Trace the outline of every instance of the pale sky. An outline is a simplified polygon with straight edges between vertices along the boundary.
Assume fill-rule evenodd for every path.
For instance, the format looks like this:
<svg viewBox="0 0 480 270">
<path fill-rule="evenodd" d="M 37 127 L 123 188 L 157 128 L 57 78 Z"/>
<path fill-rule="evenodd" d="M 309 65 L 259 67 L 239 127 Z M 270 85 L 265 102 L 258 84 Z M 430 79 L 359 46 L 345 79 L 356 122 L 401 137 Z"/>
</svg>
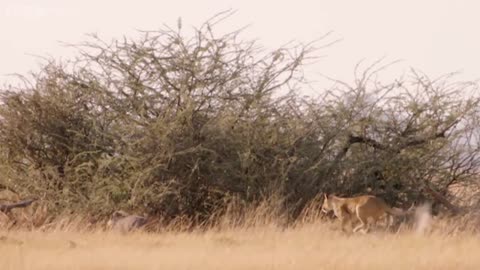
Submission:
<svg viewBox="0 0 480 270">
<path fill-rule="evenodd" d="M 405 0 L 401 1 L 377 0 L 350 1 L 338 0 L 299 0 L 291 1 L 269 0 L 215 0 L 197 1 L 175 0 L 170 1 L 140 0 L 131 1 L 109 0 L 85 0 L 79 1 L 55 0 L 0 0 L 0 82 L 9 79 L 5 75 L 11 73 L 22 73 L 37 68 L 38 59 L 31 55 L 68 57 L 70 51 L 62 46 L 60 42 L 74 43 L 85 40 L 85 34 L 94 32 L 105 38 L 120 37 L 124 35 L 135 37 L 135 29 L 154 30 L 166 23 L 175 27 L 178 16 L 182 18 L 184 27 L 197 26 L 215 13 L 231 8 L 237 11 L 233 16 L 222 24 L 222 29 L 233 30 L 246 25 L 245 36 L 258 39 L 260 44 L 273 49 L 293 39 L 302 42 L 308 42 L 330 31 L 334 31 L 331 40 L 342 38 L 341 42 L 321 52 L 325 57 L 309 69 L 310 80 L 315 80 L 315 74 L 319 73 L 346 80 L 353 80 L 353 67 L 360 60 L 372 61 L 384 56 L 391 60 L 400 59 L 404 61 L 388 72 L 398 72 L 412 66 L 433 77 L 453 71 L 462 71 L 461 79 L 480 79 L 480 1 L 472 0 Z"/>
</svg>

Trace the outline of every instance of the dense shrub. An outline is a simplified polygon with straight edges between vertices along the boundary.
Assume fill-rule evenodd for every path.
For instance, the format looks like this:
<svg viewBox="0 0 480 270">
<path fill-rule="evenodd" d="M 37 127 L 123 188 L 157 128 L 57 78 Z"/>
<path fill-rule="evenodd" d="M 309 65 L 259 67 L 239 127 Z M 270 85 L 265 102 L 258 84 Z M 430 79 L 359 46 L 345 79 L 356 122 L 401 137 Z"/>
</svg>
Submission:
<svg viewBox="0 0 480 270">
<path fill-rule="evenodd" d="M 2 90 L 0 110 L 1 174 L 0 187 L 43 198 L 53 212 L 67 208 L 95 215 L 106 215 L 119 208 L 142 211 L 168 219 L 184 216 L 194 221 L 203 222 L 235 200 L 254 205 L 274 194 L 283 196 L 282 210 L 295 219 L 307 202 L 322 192 L 334 192 L 341 195 L 368 193 L 380 195 L 392 203 L 407 203 L 430 196 L 424 186 L 446 196 L 450 185 L 471 183 L 478 169 L 478 99 L 475 95 L 476 84 L 458 83 L 448 76 L 432 81 L 412 70 L 408 78 L 385 84 L 375 79 L 382 67 L 377 62 L 356 76 L 353 86 L 340 81 L 331 89 L 314 98 L 301 97 L 298 93 L 303 87 L 302 66 L 316 51 L 309 45 L 297 45 L 264 53 L 253 41 L 242 41 L 238 31 L 216 37 L 212 29 L 218 17 L 186 35 L 181 28 L 146 32 L 137 40 L 115 40 L 108 44 L 94 35 L 90 41 L 77 46 L 79 58 L 67 63 L 50 62 L 23 85 Z"/>
</svg>

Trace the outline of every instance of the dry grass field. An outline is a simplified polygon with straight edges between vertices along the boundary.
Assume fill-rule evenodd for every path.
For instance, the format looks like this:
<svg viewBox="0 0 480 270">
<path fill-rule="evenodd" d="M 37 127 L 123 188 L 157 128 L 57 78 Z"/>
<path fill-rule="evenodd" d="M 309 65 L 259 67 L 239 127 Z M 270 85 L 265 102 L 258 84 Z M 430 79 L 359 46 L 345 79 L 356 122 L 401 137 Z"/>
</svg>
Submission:
<svg viewBox="0 0 480 270">
<path fill-rule="evenodd" d="M 60 231 L 45 232 L 33 231 L 0 231 L 0 269 L 5 270 L 39 269 L 44 270 L 92 269 L 99 270 L 114 269 L 118 270 L 127 269 L 247 269 L 374 269 L 480 269 L 480 237 L 472 233 L 463 233 L 447 234 L 435 231 L 425 235 L 420 235 L 410 232 L 391 234 L 377 232 L 367 235 L 343 235 L 332 224 L 318 223 L 311 223 L 284 230 L 274 226 L 260 226 L 248 229 L 227 229 L 192 232 L 135 233 L 124 235 L 111 232 L 84 232 Z"/>
</svg>

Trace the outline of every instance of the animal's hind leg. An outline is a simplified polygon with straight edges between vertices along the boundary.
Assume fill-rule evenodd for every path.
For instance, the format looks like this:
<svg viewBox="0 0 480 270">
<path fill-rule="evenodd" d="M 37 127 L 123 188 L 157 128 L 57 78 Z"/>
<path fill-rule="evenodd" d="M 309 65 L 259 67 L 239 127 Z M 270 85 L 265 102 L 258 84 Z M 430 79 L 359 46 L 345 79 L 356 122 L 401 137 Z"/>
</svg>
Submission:
<svg viewBox="0 0 480 270">
<path fill-rule="evenodd" d="M 341 219 L 341 229 L 343 232 L 347 232 L 345 228 L 345 224 L 346 225 L 348 220 L 344 217 L 342 218 Z"/>
<path fill-rule="evenodd" d="M 368 230 L 368 223 L 365 221 L 362 220 L 360 221 L 361 223 L 353 229 L 353 232 L 358 232 L 356 231 L 362 230 L 360 231 L 364 234 L 366 234 Z"/>
<path fill-rule="evenodd" d="M 368 220 L 365 218 L 363 218 L 361 217 L 362 213 L 362 209 L 358 207 L 357 208 L 356 215 L 358 219 L 360 222 L 360 224 L 353 229 L 353 232 L 356 232 L 362 229 L 361 233 L 365 234 L 367 233 L 369 228 L 368 227 Z"/>
<path fill-rule="evenodd" d="M 370 225 L 372 229 L 376 231 L 377 229 L 378 231 L 378 220 L 374 218 L 373 219 L 371 225 Z"/>
</svg>

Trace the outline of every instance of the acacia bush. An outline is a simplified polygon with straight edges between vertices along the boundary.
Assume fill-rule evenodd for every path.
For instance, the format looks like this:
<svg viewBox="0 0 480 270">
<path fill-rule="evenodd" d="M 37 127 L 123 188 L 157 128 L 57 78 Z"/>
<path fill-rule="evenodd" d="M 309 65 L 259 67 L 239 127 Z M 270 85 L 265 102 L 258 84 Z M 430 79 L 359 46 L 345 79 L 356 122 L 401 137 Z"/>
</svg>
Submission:
<svg viewBox="0 0 480 270">
<path fill-rule="evenodd" d="M 51 61 L 19 87 L 7 87 L 1 91 L 0 117 L 1 169 L 0 187 L 20 194 L 39 196 L 54 214 L 70 209 L 92 215 L 105 216 L 119 208 L 140 211 L 169 220 L 181 217 L 200 223 L 210 220 L 234 201 L 250 205 L 258 204 L 272 196 L 281 197 L 281 212 L 294 220 L 308 202 L 323 192 L 334 192 L 340 195 L 367 193 L 380 195 L 393 204 L 409 203 L 432 196 L 425 188 L 447 197 L 450 185 L 474 183 L 478 167 L 478 101 L 476 84 L 455 82 L 450 76 L 432 80 L 413 71 L 406 77 L 386 84 L 375 79 L 383 67 L 377 62 L 358 73 L 352 85 L 340 82 L 317 97 L 306 98 L 298 94 L 305 86 L 302 70 L 306 60 L 316 57 L 314 46 L 300 44 L 265 52 L 253 41 L 241 40 L 239 31 L 217 36 L 213 28 L 222 18 L 216 17 L 185 35 L 180 22 L 177 28 L 145 32 L 136 40 L 125 39 L 105 42 L 93 34 L 88 42 L 77 45 L 78 57 L 70 62 Z"/>
</svg>

